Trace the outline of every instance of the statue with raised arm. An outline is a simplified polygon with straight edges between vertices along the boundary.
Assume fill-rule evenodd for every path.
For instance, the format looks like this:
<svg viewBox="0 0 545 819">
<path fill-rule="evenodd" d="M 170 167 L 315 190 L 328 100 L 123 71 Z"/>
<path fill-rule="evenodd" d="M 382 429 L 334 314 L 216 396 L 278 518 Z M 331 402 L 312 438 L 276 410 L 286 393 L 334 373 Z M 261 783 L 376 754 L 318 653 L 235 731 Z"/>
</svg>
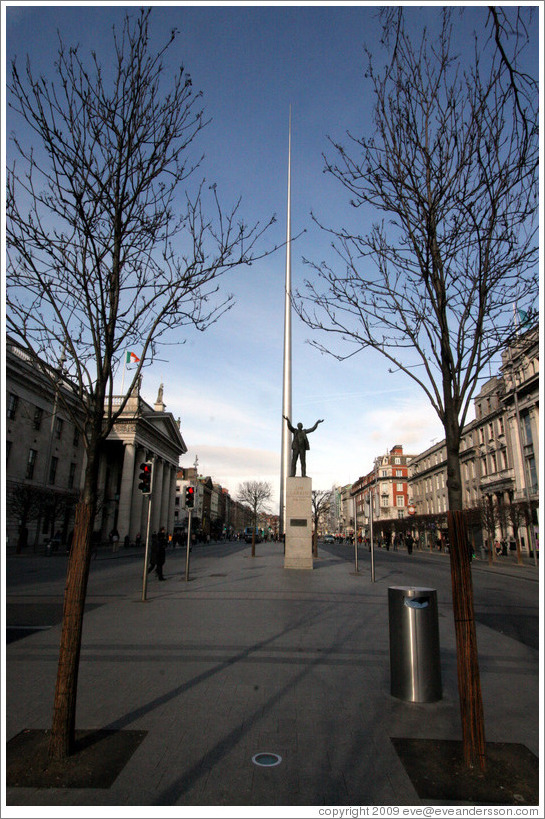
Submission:
<svg viewBox="0 0 545 819">
<path fill-rule="evenodd" d="M 314 426 L 308 429 L 303 429 L 302 423 L 298 423 L 297 428 L 293 427 L 289 419 L 285 416 L 282 417 L 287 421 L 289 430 L 293 433 L 292 450 L 292 456 L 290 477 L 295 477 L 297 462 L 299 457 L 301 465 L 302 477 L 306 477 L 306 451 L 310 448 L 307 435 L 315 431 L 318 425 L 323 422 L 323 419 L 318 420 Z"/>
</svg>

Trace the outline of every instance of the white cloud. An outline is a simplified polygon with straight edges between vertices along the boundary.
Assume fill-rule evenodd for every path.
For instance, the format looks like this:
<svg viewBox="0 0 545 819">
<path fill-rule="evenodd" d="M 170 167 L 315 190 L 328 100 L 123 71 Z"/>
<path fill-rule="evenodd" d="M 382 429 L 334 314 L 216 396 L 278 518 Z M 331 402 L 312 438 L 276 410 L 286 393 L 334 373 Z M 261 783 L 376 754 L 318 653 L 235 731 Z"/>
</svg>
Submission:
<svg viewBox="0 0 545 819">
<path fill-rule="evenodd" d="M 228 489 L 232 497 L 236 497 L 240 483 L 249 480 L 257 480 L 271 483 L 274 501 L 278 505 L 280 464 L 280 454 L 269 450 L 219 446 L 212 446 L 208 444 L 201 444 L 197 442 L 182 459 L 182 466 L 192 466 L 197 455 L 199 474 L 211 477 L 213 481 Z"/>
</svg>

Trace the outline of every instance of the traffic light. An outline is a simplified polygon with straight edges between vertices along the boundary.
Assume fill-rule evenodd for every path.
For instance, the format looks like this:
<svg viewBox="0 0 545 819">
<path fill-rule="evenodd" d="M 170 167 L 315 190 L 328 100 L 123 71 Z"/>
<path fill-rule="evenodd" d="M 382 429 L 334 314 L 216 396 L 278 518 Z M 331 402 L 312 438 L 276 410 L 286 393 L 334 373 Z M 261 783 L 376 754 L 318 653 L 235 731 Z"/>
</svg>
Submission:
<svg viewBox="0 0 545 819">
<path fill-rule="evenodd" d="M 139 484 L 138 487 L 140 491 L 144 494 L 150 494 L 152 490 L 151 491 L 152 479 L 152 470 L 153 466 L 152 462 L 148 461 L 140 464 Z"/>
<path fill-rule="evenodd" d="M 194 508 L 195 492 L 195 488 L 192 486 L 187 486 L 185 492 L 185 496 L 186 508 Z"/>
</svg>

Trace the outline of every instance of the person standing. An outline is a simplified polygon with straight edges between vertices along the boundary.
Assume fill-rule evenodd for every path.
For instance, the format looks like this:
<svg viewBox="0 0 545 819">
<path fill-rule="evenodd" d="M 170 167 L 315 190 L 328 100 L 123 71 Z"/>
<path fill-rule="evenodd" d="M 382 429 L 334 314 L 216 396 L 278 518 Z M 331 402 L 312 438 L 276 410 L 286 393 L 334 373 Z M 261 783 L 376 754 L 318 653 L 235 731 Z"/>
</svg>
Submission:
<svg viewBox="0 0 545 819">
<path fill-rule="evenodd" d="M 113 528 L 110 534 L 110 538 L 112 545 L 112 550 L 113 552 L 117 552 L 119 548 L 119 533 L 117 529 L 118 528 Z"/>
</svg>

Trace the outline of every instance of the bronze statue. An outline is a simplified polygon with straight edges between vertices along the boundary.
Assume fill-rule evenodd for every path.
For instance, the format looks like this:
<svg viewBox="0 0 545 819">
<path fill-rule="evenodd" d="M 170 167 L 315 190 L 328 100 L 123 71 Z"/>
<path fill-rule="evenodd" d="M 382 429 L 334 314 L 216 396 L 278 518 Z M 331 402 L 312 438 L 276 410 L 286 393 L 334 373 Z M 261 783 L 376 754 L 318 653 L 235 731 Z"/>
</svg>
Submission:
<svg viewBox="0 0 545 819">
<path fill-rule="evenodd" d="M 306 477 L 306 451 L 310 448 L 307 435 L 316 430 L 318 424 L 322 423 L 323 419 L 318 420 L 314 426 L 308 429 L 303 429 L 302 423 L 298 423 L 297 428 L 293 427 L 289 419 L 285 416 L 283 417 L 287 422 L 289 430 L 293 433 L 292 450 L 292 456 L 290 477 L 295 477 L 297 461 L 299 457 L 301 466 L 302 477 Z"/>
</svg>

